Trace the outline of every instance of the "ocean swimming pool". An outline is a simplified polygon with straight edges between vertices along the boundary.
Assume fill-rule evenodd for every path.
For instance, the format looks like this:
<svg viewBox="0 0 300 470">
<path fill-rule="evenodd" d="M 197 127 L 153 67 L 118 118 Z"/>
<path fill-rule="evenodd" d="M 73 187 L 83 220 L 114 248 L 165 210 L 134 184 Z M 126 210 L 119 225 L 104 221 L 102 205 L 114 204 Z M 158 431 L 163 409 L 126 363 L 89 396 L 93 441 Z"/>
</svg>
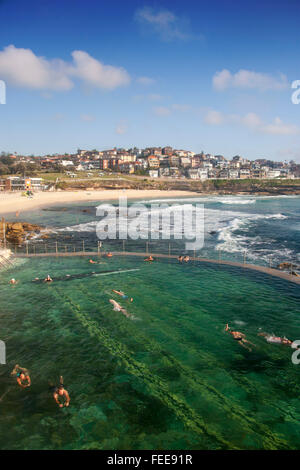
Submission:
<svg viewBox="0 0 300 470">
<path fill-rule="evenodd" d="M 0 405 L 1 449 L 219 449 L 228 448 L 251 449 L 297 449 L 300 441 L 299 416 L 299 366 L 292 364 L 290 348 L 268 344 L 256 334 L 263 331 L 300 340 L 299 300 L 300 294 L 299 286 L 258 273 L 232 267 L 193 263 L 182 265 L 170 260 L 148 264 L 135 257 L 102 259 L 100 264 L 91 266 L 86 258 L 37 258 L 18 261 L 18 267 L 0 273 L 1 317 L 1 338 L 7 345 L 7 366 L 1 366 Z M 56 406 L 49 391 L 49 381 L 56 383 L 62 374 L 71 398 L 70 408 L 61 410 Z M 33 283 L 31 279 L 49 274 L 53 277 L 100 272 L 120 269 L 128 272 L 101 276 L 87 276 L 54 282 L 49 285 Z M 15 363 L 28 368 L 32 378 L 32 389 L 20 390 L 8 375 Z M 243 333 L 255 344 L 252 353 L 243 348 L 224 332 L 226 322 Z M 135 319 L 130 320 L 112 308 L 109 298 L 117 300 Z M 135 299 L 132 304 L 113 294 L 111 289 L 119 289 Z M 20 282 L 15 288 L 7 285 L 12 273 Z"/>
</svg>

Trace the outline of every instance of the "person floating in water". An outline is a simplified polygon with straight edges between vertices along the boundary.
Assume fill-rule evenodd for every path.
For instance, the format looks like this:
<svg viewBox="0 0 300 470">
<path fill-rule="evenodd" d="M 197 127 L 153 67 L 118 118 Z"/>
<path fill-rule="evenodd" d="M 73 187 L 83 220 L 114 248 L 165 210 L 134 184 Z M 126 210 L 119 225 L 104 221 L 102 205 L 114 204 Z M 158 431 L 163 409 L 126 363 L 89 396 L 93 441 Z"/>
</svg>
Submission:
<svg viewBox="0 0 300 470">
<path fill-rule="evenodd" d="M 244 347 L 250 351 L 252 351 L 252 349 L 246 344 L 250 344 L 254 346 L 255 346 L 254 344 L 247 340 L 245 334 L 242 333 L 237 331 L 232 331 L 228 324 L 226 324 L 225 331 L 230 333 L 236 341 L 238 341 L 239 344 Z"/>
<path fill-rule="evenodd" d="M 58 386 L 50 387 L 52 388 L 53 398 L 60 408 L 67 407 L 69 406 L 70 402 L 70 398 L 69 394 L 65 388 L 64 389 L 63 378 L 64 377 L 60 376 L 60 382 Z"/>
<path fill-rule="evenodd" d="M 116 294 L 121 296 L 124 300 L 128 299 L 128 297 L 123 291 L 119 290 L 113 290 L 114 294 L 115 292 Z M 131 296 L 130 301 L 131 302 L 133 302 L 133 298 Z"/>
<path fill-rule="evenodd" d="M 18 281 L 17 282 L 15 278 L 13 278 L 10 280 L 10 284 L 12 285 L 16 285 Z"/>
<path fill-rule="evenodd" d="M 178 258 L 178 260 L 181 264 L 183 262 L 184 258 L 181 254 Z"/>
<path fill-rule="evenodd" d="M 149 262 L 155 261 L 154 260 L 154 259 L 150 254 L 149 257 L 143 260 Z"/>
<path fill-rule="evenodd" d="M 31 381 L 28 370 L 26 368 L 20 367 L 17 363 L 11 373 L 11 375 L 15 376 L 18 384 L 21 388 L 26 388 L 31 386 Z"/>
<path fill-rule="evenodd" d="M 44 282 L 50 282 L 48 283 L 53 282 L 53 280 L 50 276 L 49 273 L 46 278 L 45 277 Z"/>
<path fill-rule="evenodd" d="M 109 252 L 109 254 L 108 252 L 106 256 L 108 257 L 112 257 L 113 256 L 111 252 Z"/>
<path fill-rule="evenodd" d="M 290 340 L 284 337 L 276 337 L 276 336 L 265 333 L 261 332 L 263 333 L 258 333 L 258 336 L 263 336 L 269 344 L 270 343 L 277 344 L 281 344 L 286 345 L 292 347 L 293 342 Z"/>
<path fill-rule="evenodd" d="M 190 260 L 190 258 L 187 254 L 184 258 L 185 263 L 186 262 L 189 262 Z"/>
<path fill-rule="evenodd" d="M 98 263 L 93 260 L 91 259 L 90 258 L 89 263 L 93 264 L 97 264 Z"/>
</svg>

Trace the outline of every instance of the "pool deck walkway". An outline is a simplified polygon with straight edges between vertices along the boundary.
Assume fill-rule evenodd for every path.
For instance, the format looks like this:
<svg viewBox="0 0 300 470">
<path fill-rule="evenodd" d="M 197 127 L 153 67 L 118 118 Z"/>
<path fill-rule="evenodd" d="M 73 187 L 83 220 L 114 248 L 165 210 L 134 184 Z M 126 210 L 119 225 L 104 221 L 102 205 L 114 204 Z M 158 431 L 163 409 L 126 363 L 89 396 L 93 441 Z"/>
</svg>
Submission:
<svg viewBox="0 0 300 470">
<path fill-rule="evenodd" d="M 231 261 L 209 259 L 198 257 L 190 257 L 190 261 L 194 261 L 206 263 L 210 263 L 230 266 L 257 271 L 262 273 L 280 278 L 292 282 L 296 284 L 300 284 L 300 276 L 296 276 L 273 268 L 250 264 Z M 91 258 L 97 256 L 106 256 L 106 253 L 97 252 L 82 251 L 78 252 L 62 252 L 54 253 L 56 252 L 41 253 L 15 254 L 14 257 L 20 258 L 43 257 L 59 257 L 86 256 Z M 150 253 L 144 252 L 112 251 L 113 256 L 127 256 L 148 257 Z M 178 259 L 178 255 L 155 253 L 151 252 L 151 256 L 157 259 Z"/>
</svg>

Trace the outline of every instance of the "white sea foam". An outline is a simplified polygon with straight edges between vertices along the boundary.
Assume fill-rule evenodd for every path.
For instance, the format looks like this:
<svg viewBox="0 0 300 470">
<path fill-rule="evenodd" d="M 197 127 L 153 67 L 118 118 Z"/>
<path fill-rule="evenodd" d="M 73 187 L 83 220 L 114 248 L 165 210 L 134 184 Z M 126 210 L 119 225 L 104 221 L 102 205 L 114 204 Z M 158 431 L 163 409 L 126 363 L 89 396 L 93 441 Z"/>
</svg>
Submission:
<svg viewBox="0 0 300 470">
<path fill-rule="evenodd" d="M 280 212 L 274 214 L 270 213 L 265 214 L 261 213 L 239 211 L 213 208 L 205 206 L 205 230 L 210 244 L 214 244 L 214 238 L 207 234 L 211 232 L 216 232 L 216 249 L 229 253 L 242 253 L 247 251 L 247 258 L 255 260 L 264 259 L 268 259 L 272 256 L 277 259 L 291 257 L 294 255 L 293 251 L 285 247 L 276 247 L 276 253 L 272 246 L 276 240 L 255 235 L 251 236 L 252 228 L 255 228 L 256 223 L 261 220 L 283 220 L 288 218 L 288 216 Z M 144 202 L 150 203 L 159 202 L 173 202 L 172 210 L 176 212 L 182 208 L 182 203 L 187 202 L 204 202 L 209 200 L 211 202 L 221 202 L 224 204 L 239 204 L 242 198 L 213 197 L 209 198 L 193 198 L 185 199 L 171 198 L 167 200 L 158 199 Z M 91 233 L 96 231 L 97 220 L 89 222 L 58 229 L 58 231 L 67 232 L 84 232 Z M 161 225 L 157 228 L 152 230 L 149 223 L 150 233 L 159 233 L 162 238 L 165 233 L 164 229 Z M 242 204 L 253 204 L 256 199 L 245 199 L 244 197 Z M 118 221 L 121 227 L 128 220 L 120 218 Z M 148 230 L 141 230 L 141 234 L 147 234 Z M 150 215 L 150 207 L 145 211 Z M 156 214 L 161 209 L 153 209 Z M 162 209 L 162 211 L 169 209 Z"/>
</svg>

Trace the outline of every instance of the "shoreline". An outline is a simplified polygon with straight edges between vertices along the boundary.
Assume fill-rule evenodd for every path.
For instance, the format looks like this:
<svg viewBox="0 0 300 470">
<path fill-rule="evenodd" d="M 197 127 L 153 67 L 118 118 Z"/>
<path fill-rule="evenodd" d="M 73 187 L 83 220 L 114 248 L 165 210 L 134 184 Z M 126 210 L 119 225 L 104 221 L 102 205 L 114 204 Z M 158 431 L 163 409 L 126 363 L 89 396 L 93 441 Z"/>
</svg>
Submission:
<svg viewBox="0 0 300 470">
<path fill-rule="evenodd" d="M 28 198 L 21 195 L 24 192 L 4 193 L 0 193 L 0 217 L 6 215 L 16 212 L 22 213 L 30 210 L 43 208 L 44 207 L 59 204 L 99 201 L 99 205 L 103 201 L 115 201 L 121 196 L 127 196 L 128 200 L 134 199 L 182 197 L 202 197 L 199 193 L 190 191 L 170 190 L 171 191 L 161 190 L 126 190 L 114 189 L 112 190 L 92 190 L 88 191 L 84 190 L 72 191 L 40 192 L 35 193 L 33 198 Z"/>
<path fill-rule="evenodd" d="M 145 189 L 141 190 L 137 189 L 109 189 L 93 190 L 78 190 L 72 191 L 60 190 L 53 192 L 35 192 L 33 198 L 29 198 L 22 196 L 23 191 L 13 192 L 0 192 L 0 217 L 12 214 L 18 212 L 19 215 L 24 212 L 49 206 L 86 202 L 97 202 L 116 201 L 122 196 L 126 195 L 128 200 L 139 199 L 187 197 L 196 197 L 198 198 L 210 196 L 229 196 L 276 197 L 285 196 L 300 197 L 300 195 L 296 194 L 283 195 L 283 194 L 247 193 L 233 192 L 225 194 L 215 191 L 207 191 L 201 192 L 181 190 L 167 190 Z"/>
</svg>

